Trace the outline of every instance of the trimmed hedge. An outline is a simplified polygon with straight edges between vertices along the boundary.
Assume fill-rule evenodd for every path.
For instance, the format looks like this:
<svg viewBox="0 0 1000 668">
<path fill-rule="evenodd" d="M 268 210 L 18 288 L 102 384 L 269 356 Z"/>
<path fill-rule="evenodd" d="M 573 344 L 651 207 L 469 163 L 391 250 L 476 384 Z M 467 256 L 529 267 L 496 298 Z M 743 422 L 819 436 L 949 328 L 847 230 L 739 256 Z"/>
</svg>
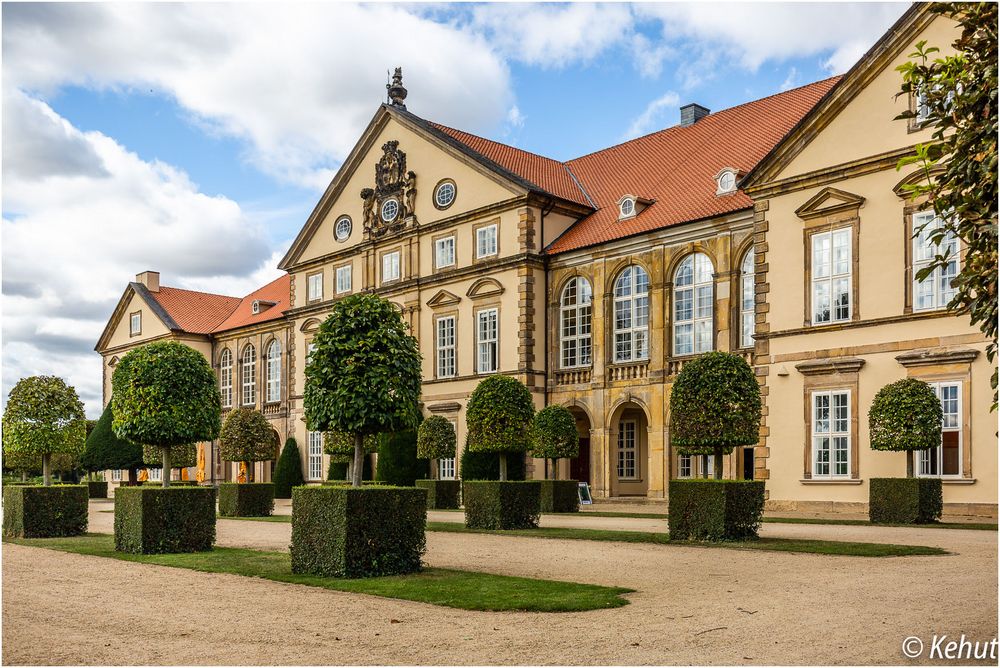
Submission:
<svg viewBox="0 0 1000 668">
<path fill-rule="evenodd" d="M 226 517 L 262 517 L 269 516 L 273 513 L 275 494 L 275 485 L 271 483 L 220 483 L 219 488 L 219 515 Z"/>
<path fill-rule="evenodd" d="M 3 488 L 3 536 L 17 538 L 59 537 L 82 535 L 86 532 L 88 525 L 88 496 L 87 487 L 83 485 L 36 486 L 10 485 Z"/>
<path fill-rule="evenodd" d="M 214 487 L 193 486 L 169 487 L 119 487 L 116 492 L 114 530 L 115 536 L 115 549 L 120 552 L 143 554 L 191 552 L 211 550 L 216 538 L 216 491 Z"/>
<path fill-rule="evenodd" d="M 579 482 L 574 480 L 540 480 L 540 508 L 542 513 L 570 513 L 579 511 Z"/>
<path fill-rule="evenodd" d="M 87 483 L 89 498 L 93 499 L 96 498 L 108 498 L 108 483 L 105 481 L 88 481 Z"/>
<path fill-rule="evenodd" d="M 670 540 L 707 540 L 711 541 L 756 539 L 761 524 L 764 505 L 764 481 L 699 479 L 701 480 L 671 480 L 669 484 L 668 513 Z"/>
<path fill-rule="evenodd" d="M 291 560 L 292 572 L 337 577 L 368 577 L 412 573 L 420 570 L 422 555 L 426 548 L 426 491 L 418 488 L 376 487 L 353 488 L 330 485 L 326 486 L 298 487 L 293 490 Z"/>
<path fill-rule="evenodd" d="M 181 486 L 189 487 L 194 486 L 199 486 L 198 480 L 170 480 L 170 487 Z M 142 485 L 153 487 L 162 487 L 162 481 L 153 481 L 147 480 L 142 483 Z"/>
<path fill-rule="evenodd" d="M 462 488 L 466 527 L 477 529 L 502 530 L 537 528 L 539 519 L 541 484 L 537 481 L 464 481 Z"/>
<path fill-rule="evenodd" d="M 872 523 L 883 523 L 916 524 L 936 522 L 940 519 L 943 507 L 941 479 L 937 478 L 872 478 L 869 482 L 869 518 Z"/>
<path fill-rule="evenodd" d="M 275 485 L 275 498 L 290 499 L 292 488 L 305 484 L 300 454 L 296 440 L 290 436 L 286 441 L 276 465 L 272 480 Z"/>
<path fill-rule="evenodd" d="M 500 466 L 498 453 L 483 453 L 473 452 L 465 448 L 460 459 L 459 466 L 460 470 L 459 475 L 462 480 L 499 480 L 499 474 Z M 525 458 L 521 455 L 507 456 L 507 480 L 512 481 L 523 481 L 525 477 Z"/>
<path fill-rule="evenodd" d="M 415 480 L 415 487 L 427 490 L 427 509 L 456 509 L 460 508 L 461 480 L 429 480 Z"/>
</svg>

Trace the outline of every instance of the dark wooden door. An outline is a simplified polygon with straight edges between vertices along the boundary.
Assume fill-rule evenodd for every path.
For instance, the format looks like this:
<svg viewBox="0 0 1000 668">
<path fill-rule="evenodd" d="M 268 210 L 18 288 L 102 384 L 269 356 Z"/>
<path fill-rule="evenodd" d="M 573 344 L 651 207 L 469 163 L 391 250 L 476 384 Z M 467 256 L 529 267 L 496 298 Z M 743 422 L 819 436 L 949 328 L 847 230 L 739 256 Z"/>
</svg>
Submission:
<svg viewBox="0 0 1000 668">
<path fill-rule="evenodd" d="M 747 480 L 753 480 L 754 476 L 754 465 L 755 467 L 754 455 L 755 449 L 751 447 L 749 448 L 743 448 L 743 478 Z"/>
<path fill-rule="evenodd" d="M 570 479 L 590 483 L 590 439 L 581 437 L 579 443 L 579 456 L 570 460 Z"/>
</svg>

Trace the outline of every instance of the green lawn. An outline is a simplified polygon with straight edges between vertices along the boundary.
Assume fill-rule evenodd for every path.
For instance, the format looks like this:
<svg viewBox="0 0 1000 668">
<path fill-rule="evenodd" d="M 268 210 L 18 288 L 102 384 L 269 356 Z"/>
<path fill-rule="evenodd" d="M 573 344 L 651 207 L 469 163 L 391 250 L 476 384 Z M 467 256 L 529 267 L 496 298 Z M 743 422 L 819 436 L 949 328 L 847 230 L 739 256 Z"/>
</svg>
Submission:
<svg viewBox="0 0 1000 668">
<path fill-rule="evenodd" d="M 218 547 L 209 552 L 154 555 L 134 555 L 115 552 L 112 534 L 88 534 L 81 537 L 7 540 L 12 543 L 86 555 L 214 573 L 225 573 L 321 588 L 415 601 L 468 610 L 497 611 L 569 612 L 621 607 L 629 602 L 621 595 L 635 591 L 630 589 L 548 580 L 504 576 L 478 572 L 431 568 L 410 575 L 355 579 L 348 579 L 292 574 L 289 553 Z"/>
<path fill-rule="evenodd" d="M 864 526 L 893 527 L 918 528 L 953 529 L 980 530 L 998 531 L 998 523 L 937 522 L 928 524 L 874 524 L 867 520 L 853 519 L 830 519 L 787 517 L 764 517 L 764 523 L 806 524 L 829 525 Z"/>
</svg>

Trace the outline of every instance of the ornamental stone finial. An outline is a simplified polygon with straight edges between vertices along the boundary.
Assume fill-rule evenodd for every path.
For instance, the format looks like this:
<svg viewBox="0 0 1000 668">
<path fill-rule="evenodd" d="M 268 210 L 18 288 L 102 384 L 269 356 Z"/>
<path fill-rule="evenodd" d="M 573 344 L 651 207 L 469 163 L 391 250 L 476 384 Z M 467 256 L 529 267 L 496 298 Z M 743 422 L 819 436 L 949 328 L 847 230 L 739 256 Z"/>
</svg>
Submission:
<svg viewBox="0 0 1000 668">
<path fill-rule="evenodd" d="M 386 84 L 388 95 L 391 105 L 406 110 L 404 102 L 407 96 L 407 90 L 402 83 L 402 67 L 396 67 L 394 73 L 391 78 L 391 83 Z"/>
</svg>

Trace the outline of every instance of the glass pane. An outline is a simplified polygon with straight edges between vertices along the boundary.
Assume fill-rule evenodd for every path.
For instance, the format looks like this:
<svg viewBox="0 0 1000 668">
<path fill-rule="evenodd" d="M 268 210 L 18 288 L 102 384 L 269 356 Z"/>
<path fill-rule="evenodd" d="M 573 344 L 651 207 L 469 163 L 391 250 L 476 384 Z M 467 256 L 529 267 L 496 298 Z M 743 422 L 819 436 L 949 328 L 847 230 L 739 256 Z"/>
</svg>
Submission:
<svg viewBox="0 0 1000 668">
<path fill-rule="evenodd" d="M 675 325 L 674 355 L 685 355 L 693 353 L 693 325 L 689 323 Z"/>
<path fill-rule="evenodd" d="M 697 295 L 697 302 L 696 317 L 700 318 L 711 317 L 713 310 L 713 285 L 700 286 L 696 289 Z"/>
<path fill-rule="evenodd" d="M 830 285 L 827 281 L 813 283 L 813 320 L 818 323 L 823 322 L 829 322 L 831 317 L 830 290 Z"/>
<path fill-rule="evenodd" d="M 695 255 L 694 259 L 695 269 L 695 283 L 699 284 L 712 282 L 712 277 L 713 269 L 710 259 L 705 255 L 700 253 Z"/>
<path fill-rule="evenodd" d="M 942 475 L 960 475 L 961 471 L 959 438 L 960 432 L 956 431 L 944 431 L 942 435 Z"/>
<path fill-rule="evenodd" d="M 631 295 L 632 289 L 631 267 L 627 267 L 621 274 L 617 280 L 615 286 L 615 295 L 621 297 Z"/>
<path fill-rule="evenodd" d="M 701 353 L 709 351 L 713 349 L 712 340 L 712 324 L 710 320 L 700 320 L 695 322 L 695 352 Z"/>
<path fill-rule="evenodd" d="M 635 303 L 635 327 L 645 327 L 648 323 L 648 316 L 649 312 L 648 303 L 648 297 L 642 296 L 644 297 L 636 297 L 634 301 Z"/>
<path fill-rule="evenodd" d="M 693 292 L 690 288 L 676 291 L 675 292 L 674 317 L 675 321 L 680 321 L 691 320 L 693 317 Z"/>
<path fill-rule="evenodd" d="M 812 258 L 812 274 L 813 278 L 821 278 L 830 276 L 830 238 L 829 234 L 817 234 L 812 237 L 813 260 Z"/>
</svg>

